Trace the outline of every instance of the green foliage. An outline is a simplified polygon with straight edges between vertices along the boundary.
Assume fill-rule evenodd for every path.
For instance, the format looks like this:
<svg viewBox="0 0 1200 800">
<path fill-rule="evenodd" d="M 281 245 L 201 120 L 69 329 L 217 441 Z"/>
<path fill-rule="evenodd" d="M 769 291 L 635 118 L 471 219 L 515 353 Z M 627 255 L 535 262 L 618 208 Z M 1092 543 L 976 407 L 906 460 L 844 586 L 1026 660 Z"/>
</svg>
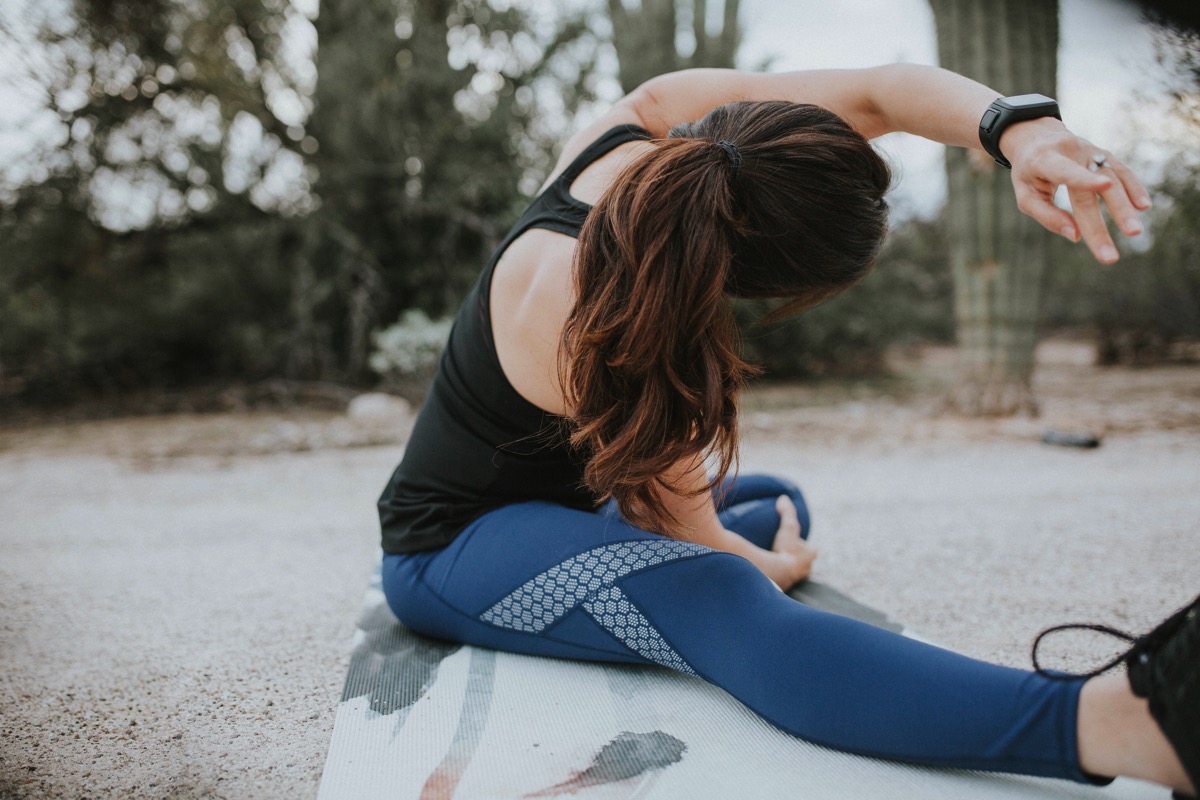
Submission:
<svg viewBox="0 0 1200 800">
<path fill-rule="evenodd" d="M 11 265 L 34 264 L 34 269 L 4 269 L 0 305 L 0 363 L 6 366 L 8 392 L 25 389 L 33 400 L 68 400 L 82 388 L 102 391 L 169 386 L 208 380 L 216 374 L 250 379 L 268 377 L 286 350 L 288 329 L 287 308 L 276 299 L 287 294 L 287 249 L 297 236 L 287 221 L 261 217 L 238 226 L 223 225 L 219 237 L 205 227 L 118 233 L 93 225 L 78 209 L 43 215 L 39 206 L 19 204 L 0 212 L 0 229 Z"/>
<path fill-rule="evenodd" d="M 1147 215 L 1148 244 L 1138 249 L 1125 248 L 1121 261 L 1111 266 L 1098 265 L 1082 247 L 1062 248 L 1060 257 L 1048 276 L 1043 326 L 1048 327 L 1084 327 L 1096 331 L 1099 357 L 1103 363 L 1148 363 L 1168 359 L 1177 343 L 1200 339 L 1200 168 L 1194 166 L 1167 179 L 1154 191 L 1156 208 Z"/>
<path fill-rule="evenodd" d="M 52 116 L 55 133 L 0 177 L 0 394 L 36 400 L 90 390 L 112 391 L 225 379 L 250 380 L 269 376 L 366 382 L 371 330 L 406 308 L 452 309 L 525 199 L 544 177 L 560 132 L 543 120 L 544 97 L 561 104 L 557 118 L 569 125 L 575 107 L 593 98 L 589 76 L 599 45 L 583 19 L 552 16 L 536 21 L 518 8 L 476 0 L 324 1 L 316 30 L 289 0 L 200 0 L 186 4 L 155 0 L 77 1 L 63 17 L 43 19 L 34 40 L 0 14 L 0 40 L 21 56 L 8 77 L 45 101 L 40 120 Z"/>
<path fill-rule="evenodd" d="M 27 154 L 0 166 L 0 394 L 33 401 L 101 391 L 281 377 L 367 384 L 377 379 L 367 361 L 373 347 L 396 352 L 420 345 L 373 333 L 414 308 L 435 319 L 454 309 L 508 225 L 551 168 L 558 144 L 607 85 L 596 65 L 607 55 L 602 2 L 572 14 L 548 5 L 479 0 L 321 0 L 319 17 L 306 17 L 298 0 L 77 0 L 56 16 L 30 0 L 24 8 L 44 15 L 33 39 L 0 8 L 0 42 L 10 57 L 3 72 L 21 95 L 42 98 Z M 952 337 L 950 271 L 942 222 L 898 223 L 873 275 L 848 293 L 788 322 L 754 327 L 762 306 L 738 304 L 747 353 L 779 377 L 832 374 L 875 368 L 887 344 Z M 1145 339 L 1166 343 L 1197 334 L 1197 174 L 1163 187 L 1148 252 L 1128 254 L 1116 269 L 1086 264 L 1079 248 L 1058 247 L 1045 323 L 1097 325 L 1115 342 Z M 721 31 L 710 34 L 700 23 L 707 15 L 705 0 L 608 2 L 621 79 L 629 86 L 666 68 L 734 64 L 739 35 L 736 0 L 726 0 Z M 1177 97 L 1184 119 L 1195 110 L 1193 83 L 1184 82 Z M 1194 76 L 1194 57 L 1180 74 Z"/>
<path fill-rule="evenodd" d="M 284 362 L 290 330 L 287 297 L 297 236 L 293 216 L 306 210 L 307 186 L 302 171 L 304 74 L 298 74 L 280 29 L 303 18 L 280 0 L 188 4 L 109 0 L 71 5 L 69 15 L 43 18 L 33 41 L 21 41 L 21 30 L 0 20 L 0 37 L 21 56 L 9 66 L 8 80 L 45 98 L 32 116 L 54 132 L 24 160 L 6 165 L 0 200 L 0 376 L 0 395 L 22 393 L 26 400 L 67 399 L 83 392 L 171 386 L 217 377 L 260 378 Z M 291 180 L 279 177 L 285 166 L 293 168 Z"/>
<path fill-rule="evenodd" d="M 1193 3 L 1174 4 L 1143 0 L 1144 15 L 1151 24 L 1154 35 L 1158 63 L 1166 69 L 1168 77 L 1168 93 L 1175 115 L 1194 132 L 1200 127 L 1200 7 Z"/>
</svg>

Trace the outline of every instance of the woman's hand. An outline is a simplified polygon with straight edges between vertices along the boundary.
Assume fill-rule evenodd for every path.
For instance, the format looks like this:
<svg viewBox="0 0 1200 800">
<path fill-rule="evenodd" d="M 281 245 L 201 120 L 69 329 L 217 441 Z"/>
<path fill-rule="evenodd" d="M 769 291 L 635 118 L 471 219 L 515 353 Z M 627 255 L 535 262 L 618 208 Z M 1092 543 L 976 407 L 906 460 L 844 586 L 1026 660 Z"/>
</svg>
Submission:
<svg viewBox="0 0 1200 800">
<path fill-rule="evenodd" d="M 817 549 L 801 537 L 801 529 L 795 506 L 788 496 L 782 495 L 776 500 L 776 508 L 780 518 L 780 523 L 774 539 L 771 551 L 774 555 L 772 567 L 768 572 L 769 576 L 782 590 L 786 591 L 811 574 L 813 560 L 817 557 Z"/>
<path fill-rule="evenodd" d="M 1103 263 L 1114 263 L 1119 257 L 1101 213 L 1101 199 L 1123 234 L 1137 236 L 1144 230 L 1137 212 L 1151 208 L 1149 193 L 1128 168 L 1106 151 L 1073 134 L 1056 118 L 1042 118 L 1014 124 L 1006 130 L 1000 141 L 1000 149 L 1012 164 L 1012 179 L 1019 208 L 1051 231 L 1077 242 L 1081 236 L 1095 257 Z M 1066 185 L 1074 215 L 1054 205 L 1053 198 L 1058 185 Z M 1104 165 L 1097 168 L 1097 157 Z"/>
</svg>

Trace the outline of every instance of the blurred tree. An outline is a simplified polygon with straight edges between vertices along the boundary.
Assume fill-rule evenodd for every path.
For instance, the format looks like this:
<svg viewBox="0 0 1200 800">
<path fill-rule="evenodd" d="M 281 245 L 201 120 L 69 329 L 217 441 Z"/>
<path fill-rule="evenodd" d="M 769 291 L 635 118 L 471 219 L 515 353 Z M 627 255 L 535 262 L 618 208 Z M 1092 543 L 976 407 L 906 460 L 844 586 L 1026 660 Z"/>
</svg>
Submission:
<svg viewBox="0 0 1200 800">
<path fill-rule="evenodd" d="M 60 16 L 29 2 L 21 13 L 0 17 L 0 39 L 15 58 L 7 65 L 11 90 L 41 96 L 28 125 L 47 133 L 24 139 L 41 145 L 7 166 L 0 209 L 0 244 L 7 255 L 0 269 L 0 394 L 32 388 L 35 394 L 72 397 L 80 387 L 111 389 L 176 382 L 225 370 L 252 371 L 271 349 L 271 324 L 287 323 L 263 304 L 281 288 L 270 267 L 288 240 L 283 214 L 303 212 L 306 196 L 300 155 L 284 121 L 271 107 L 287 92 L 298 100 L 303 90 L 282 54 L 285 44 L 279 28 L 299 16 L 274 1 L 275 14 L 265 13 L 263 3 L 190 4 L 107 0 L 71 6 Z"/>
<path fill-rule="evenodd" d="M 1154 208 L 1144 215 L 1147 233 L 1135 240 L 1114 237 L 1123 251 L 1121 262 L 1113 267 L 1100 267 L 1080 248 L 1066 248 L 1054 255 L 1055 268 L 1048 274 L 1044 324 L 1051 327 L 1071 327 L 1095 332 L 1098 360 L 1104 364 L 1145 364 L 1198 357 L 1194 342 L 1200 341 L 1200 158 L 1200 7 L 1162 2 L 1143 2 L 1162 71 L 1160 86 L 1149 84 L 1142 108 L 1160 113 L 1142 113 L 1134 123 L 1144 127 L 1137 145 L 1176 151 L 1176 155 L 1163 163 L 1164 173 L 1150 189 L 1155 198 Z"/>
<path fill-rule="evenodd" d="M 1005 415 L 1037 412 L 1031 386 L 1039 288 L 1047 257 L 1050 234 L 1018 211 L 1007 170 L 996 167 L 988 156 L 957 148 L 947 148 L 945 157 L 948 180 L 947 213 L 956 296 L 955 307 L 960 355 L 960 379 L 950 401 L 961 412 L 974 415 Z M 985 0 L 931 0 L 936 24 L 940 64 L 1007 94 L 1038 92 L 1055 97 L 1057 80 L 1058 2 L 1043 0 L 1017 0 L 1001 3 Z"/>
<path fill-rule="evenodd" d="M 547 162 L 530 159 L 530 151 L 550 151 L 553 145 L 534 131 L 545 106 L 538 94 L 550 91 L 563 99 L 568 118 L 580 102 L 590 99 L 583 80 L 591 69 L 598 49 L 584 18 L 561 19 L 541 42 L 532 34 L 529 16 L 514 6 L 501 10 L 477 0 L 324 0 L 316 24 L 318 36 L 316 107 L 309 126 L 321 146 L 314 159 L 320 174 L 317 190 L 322 206 L 310 221 L 304 262 L 294 294 L 299 319 L 306 321 L 324 298 L 341 298 L 347 328 L 340 346 L 322 348 L 327 363 L 301 365 L 308 370 L 355 380 L 364 378 L 370 331 L 381 320 L 391 321 L 403 308 L 421 308 L 435 316 L 453 310 L 524 201 L 517 187 L 534 188 L 545 174 Z M 580 89 L 565 89 L 549 79 L 554 69 L 563 70 Z M 318 332 L 308 340 L 329 342 L 329 332 Z"/>
<path fill-rule="evenodd" d="M 1065 248 L 1056 255 L 1055 268 L 1047 275 L 1047 302 L 1043 314 L 1043 325 L 1053 328 L 1080 329 L 1095 333 L 1098 361 L 1102 364 L 1147 364 L 1196 358 L 1195 342 L 1200 341 L 1200 166 L 1195 165 L 1171 175 L 1154 188 L 1155 208 L 1146 214 L 1148 242 L 1135 249 L 1125 246 L 1120 263 L 1112 267 L 1099 266 L 1078 248 Z"/>
<path fill-rule="evenodd" d="M 1200 34 L 1200 6 L 1192 0 L 1138 0 L 1138 5 L 1142 6 L 1145 16 L 1155 25 L 1167 27 L 1175 31 L 1194 36 Z M 1196 60 L 1194 54 L 1189 63 L 1196 65 Z"/>
<path fill-rule="evenodd" d="M 1191 135 L 1191 140 L 1183 144 L 1194 153 L 1200 134 L 1200 5 L 1192 3 L 1179 7 L 1172 4 L 1154 4 L 1145 14 L 1155 40 L 1157 59 L 1167 74 L 1167 91 L 1171 99 L 1172 111 Z"/>
<path fill-rule="evenodd" d="M 1169 177 L 1157 190 L 1157 200 L 1164 209 L 1153 213 L 1150 221 L 1152 240 L 1148 250 L 1124 256 L 1121 269 L 1103 277 L 1093 299 L 1096 326 L 1099 337 L 1097 356 L 1101 364 L 1129 363 L 1136 364 L 1172 360 L 1178 343 L 1200 339 L 1200 168 Z"/>
<path fill-rule="evenodd" d="M 685 68 L 700 67 L 733 67 L 741 38 L 738 20 L 740 0 L 723 0 L 721 29 L 713 35 L 708 32 L 708 0 L 640 0 L 638 7 L 630 8 L 621 0 L 607 0 L 613 35 L 613 43 L 619 59 L 619 80 L 626 93 L 654 76 Z"/>
<path fill-rule="evenodd" d="M 5 67 L 11 84 L 38 97 L 30 126 L 49 133 L 21 138 L 41 142 L 0 174 L 0 395 L 73 397 L 80 388 L 115 390 L 273 376 L 362 381 L 370 327 L 409 306 L 448 309 L 478 269 L 502 226 L 550 169 L 550 146 L 577 107 L 592 101 L 596 82 L 590 70 L 600 46 L 585 19 L 493 9 L 485 0 L 324 3 L 316 31 L 295 0 L 107 0 L 69 4 L 59 14 L 28 0 L 20 10 L 0 9 L 0 45 L 22 60 Z"/>
</svg>

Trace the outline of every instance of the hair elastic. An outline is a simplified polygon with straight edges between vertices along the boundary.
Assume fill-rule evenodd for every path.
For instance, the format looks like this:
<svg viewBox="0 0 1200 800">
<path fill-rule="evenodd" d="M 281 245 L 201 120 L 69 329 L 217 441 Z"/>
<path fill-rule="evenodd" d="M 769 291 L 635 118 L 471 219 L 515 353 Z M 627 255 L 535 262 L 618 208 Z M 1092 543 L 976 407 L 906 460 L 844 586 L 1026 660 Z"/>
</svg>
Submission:
<svg viewBox="0 0 1200 800">
<path fill-rule="evenodd" d="M 723 139 L 716 144 L 722 149 L 730 160 L 734 177 L 742 164 L 742 156 L 734 143 Z"/>
</svg>

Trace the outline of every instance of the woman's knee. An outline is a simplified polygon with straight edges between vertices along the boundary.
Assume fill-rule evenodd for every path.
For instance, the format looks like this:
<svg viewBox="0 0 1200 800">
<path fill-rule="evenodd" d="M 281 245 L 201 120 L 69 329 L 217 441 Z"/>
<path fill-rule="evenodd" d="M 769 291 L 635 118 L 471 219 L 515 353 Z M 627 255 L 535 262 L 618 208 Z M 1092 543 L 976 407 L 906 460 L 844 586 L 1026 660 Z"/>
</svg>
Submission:
<svg viewBox="0 0 1200 800">
<path fill-rule="evenodd" d="M 793 482 L 787 479 L 773 474 L 759 473 L 751 473 L 730 478 L 718 491 L 732 503 L 782 495 L 787 494 L 798 507 L 805 504 L 803 495 L 799 487 Z"/>
<path fill-rule="evenodd" d="M 804 495 L 796 484 L 784 478 L 766 474 L 751 474 L 739 477 L 728 486 L 724 498 L 718 498 L 718 510 L 729 518 L 734 530 L 762 547 L 770 547 L 770 542 L 780 522 L 773 503 L 782 495 L 789 497 L 795 507 L 803 538 L 808 538 L 811 527 L 811 516 Z"/>
<path fill-rule="evenodd" d="M 714 550 L 698 557 L 679 560 L 629 576 L 620 582 L 621 589 L 630 592 L 650 615 L 657 618 L 689 617 L 699 608 L 721 609 L 723 614 L 739 615 L 743 612 L 752 613 L 761 591 L 768 596 L 779 594 L 773 583 L 747 559 L 727 552 Z M 703 614 L 695 619 L 704 619 Z"/>
<path fill-rule="evenodd" d="M 807 539 L 811 529 L 811 515 L 805 498 L 798 486 L 789 482 L 782 482 L 788 487 L 783 493 L 789 497 L 795 506 L 801 529 L 801 537 Z"/>
<path fill-rule="evenodd" d="M 754 636 L 749 633 L 759 627 L 762 618 L 775 603 L 792 602 L 753 564 L 741 556 L 716 551 L 696 558 L 682 560 L 630 576 L 620 583 L 620 587 L 670 645 L 700 674 L 710 678 L 721 670 L 720 664 L 733 653 L 744 654 Z"/>
<path fill-rule="evenodd" d="M 422 562 L 427 560 L 428 554 L 420 553 L 408 555 L 385 554 L 381 567 L 381 588 L 388 607 L 398 620 L 408 627 L 428 635 L 439 635 L 431 627 L 434 621 L 427 606 L 427 590 L 421 582 Z"/>
</svg>

